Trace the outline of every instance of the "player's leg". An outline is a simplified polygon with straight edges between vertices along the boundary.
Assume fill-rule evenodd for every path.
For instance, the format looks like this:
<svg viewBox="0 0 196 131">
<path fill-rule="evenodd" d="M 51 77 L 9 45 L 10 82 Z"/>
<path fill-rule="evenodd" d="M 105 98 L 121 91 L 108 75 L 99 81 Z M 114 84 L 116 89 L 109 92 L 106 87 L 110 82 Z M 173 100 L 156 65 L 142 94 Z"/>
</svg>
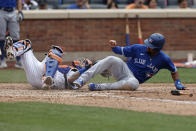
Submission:
<svg viewBox="0 0 196 131">
<path fill-rule="evenodd" d="M 18 21 L 17 20 L 17 16 L 15 12 L 14 12 L 10 14 L 10 16 L 8 24 L 8 28 L 10 35 L 12 38 L 14 43 L 18 41 L 19 41 L 20 37 L 20 26 Z M 16 58 L 16 62 L 15 67 L 18 68 L 22 68 L 21 60 L 20 56 L 17 56 Z"/>
<path fill-rule="evenodd" d="M 44 89 L 48 89 L 52 87 L 54 83 L 54 81 L 53 80 L 57 71 L 59 63 L 63 62 L 62 61 L 63 50 L 59 47 L 57 46 L 53 46 L 53 48 L 49 51 L 48 56 L 46 59 L 45 66 L 45 71 L 46 71 L 44 76 L 43 79 L 43 83 L 42 88 Z"/>
<path fill-rule="evenodd" d="M 129 69 L 126 63 L 121 60 L 120 58 L 115 57 L 111 57 L 107 60 L 110 61 L 112 63 L 113 63 L 111 67 L 109 70 L 112 74 L 112 76 L 116 78 L 117 82 L 112 83 L 108 83 L 96 84 L 92 83 L 88 85 L 90 90 L 94 91 L 95 90 L 136 90 L 138 88 L 139 84 L 138 80 L 135 78 L 133 74 Z"/>
<path fill-rule="evenodd" d="M 84 67 L 80 69 L 72 69 L 66 74 L 65 78 L 66 82 L 65 80 L 66 84 L 65 82 L 66 86 L 67 87 L 69 88 L 67 89 L 79 89 L 79 87 L 72 83 L 75 81 L 75 80 L 79 78 L 81 74 L 82 74 L 89 69 L 90 66 L 89 64 L 89 67 Z"/>
<path fill-rule="evenodd" d="M 45 60 L 41 62 L 37 60 L 33 53 L 31 49 L 31 41 L 29 40 L 21 40 L 17 42 L 15 42 L 12 46 L 12 43 L 10 41 L 11 37 L 7 37 L 6 40 L 5 48 L 7 53 L 7 57 L 10 58 L 14 58 L 18 56 L 21 56 L 21 62 L 26 74 L 27 79 L 30 84 L 34 87 L 38 89 L 41 89 L 42 85 L 42 77 L 45 71 Z"/>
<path fill-rule="evenodd" d="M 44 63 L 37 60 L 33 53 L 31 49 L 31 41 L 29 40 L 23 40 L 13 43 L 12 37 L 8 36 L 5 41 L 5 48 L 7 53 L 7 57 L 11 59 L 15 58 L 17 56 L 21 56 L 21 61 L 25 71 L 28 82 L 34 87 L 40 89 L 42 85 L 42 77 L 44 73 L 45 61 Z"/>
<path fill-rule="evenodd" d="M 7 38 L 6 36 L 5 44 L 4 48 L 6 49 L 6 54 L 9 59 L 13 59 L 14 58 L 22 55 L 28 51 L 32 49 L 31 44 L 32 44 L 30 40 L 26 39 L 27 40 L 21 40 L 14 43 L 13 42 L 12 37 L 8 36 Z"/>
<path fill-rule="evenodd" d="M 107 69 L 109 69 L 112 74 L 116 79 L 118 82 L 110 84 L 110 87 L 107 88 L 109 89 L 113 88 L 118 89 L 122 89 L 127 88 L 135 90 L 138 86 L 138 82 L 130 71 L 126 64 L 119 58 L 113 56 L 109 56 L 102 60 L 101 60 L 84 73 L 75 81 L 74 82 L 77 86 L 81 86 L 83 85 L 93 77 L 97 74 L 102 72 Z M 109 86 L 109 84 L 104 84 L 103 85 L 103 90 L 107 86 Z"/>
<path fill-rule="evenodd" d="M 89 69 L 89 68 L 93 66 L 94 64 L 92 61 L 87 58 L 83 58 L 80 60 L 74 60 L 72 63 L 72 65 L 76 68 L 71 70 L 70 71 L 67 75 L 68 80 L 70 83 L 74 83 L 72 82 L 79 78 L 79 76 Z"/>
<path fill-rule="evenodd" d="M 73 82 L 75 84 L 79 87 L 83 86 L 84 84 L 97 74 L 101 73 L 102 72 L 107 69 L 109 69 L 112 65 L 112 63 L 108 61 L 110 58 L 111 57 L 107 57 L 105 58 L 102 60 L 101 60 L 93 66 L 87 71 L 81 75 L 78 79 Z"/>
<path fill-rule="evenodd" d="M 126 78 L 128 79 L 123 79 L 119 81 L 112 83 L 106 83 L 96 84 L 92 83 L 88 84 L 89 90 L 94 91 L 109 90 L 136 90 L 138 88 L 139 84 L 138 80 L 134 78 Z"/>
<path fill-rule="evenodd" d="M 4 47 L 3 49 L 4 45 L 5 39 L 7 27 L 7 25 L 6 18 L 7 20 L 6 15 L 5 13 L 7 12 L 0 10 L 0 15 L 1 13 L 0 18 L 0 44 L 1 56 L 0 57 L 1 61 L 0 68 L 4 68 L 7 67 L 6 61 L 5 58 L 5 54 L 6 56 L 5 52 Z"/>
</svg>

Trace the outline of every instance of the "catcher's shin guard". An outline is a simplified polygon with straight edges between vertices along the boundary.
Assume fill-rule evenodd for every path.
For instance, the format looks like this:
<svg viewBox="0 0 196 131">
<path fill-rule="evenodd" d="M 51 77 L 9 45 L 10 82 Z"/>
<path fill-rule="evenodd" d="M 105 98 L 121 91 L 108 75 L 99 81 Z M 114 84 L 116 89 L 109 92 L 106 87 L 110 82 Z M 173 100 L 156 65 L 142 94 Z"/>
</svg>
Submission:
<svg viewBox="0 0 196 131">
<path fill-rule="evenodd" d="M 45 71 L 45 76 L 52 76 L 50 77 L 54 78 L 54 76 L 57 70 L 59 63 L 63 62 L 62 61 L 62 58 L 63 52 L 61 48 L 57 46 L 53 46 L 51 50 L 49 51 L 47 61 L 46 59 L 45 68 L 46 73 Z"/>
<path fill-rule="evenodd" d="M 15 57 L 14 54 L 13 49 L 12 51 L 13 41 L 12 37 L 8 36 L 7 38 L 6 36 L 4 47 L 5 52 L 6 50 L 6 57 L 9 59 L 13 59 Z"/>
<path fill-rule="evenodd" d="M 13 49 L 15 53 L 15 56 L 20 56 L 24 54 L 26 52 L 30 50 L 31 50 L 31 46 L 32 44 L 30 40 L 28 39 L 24 40 L 22 40 L 18 41 L 13 44 Z"/>
</svg>

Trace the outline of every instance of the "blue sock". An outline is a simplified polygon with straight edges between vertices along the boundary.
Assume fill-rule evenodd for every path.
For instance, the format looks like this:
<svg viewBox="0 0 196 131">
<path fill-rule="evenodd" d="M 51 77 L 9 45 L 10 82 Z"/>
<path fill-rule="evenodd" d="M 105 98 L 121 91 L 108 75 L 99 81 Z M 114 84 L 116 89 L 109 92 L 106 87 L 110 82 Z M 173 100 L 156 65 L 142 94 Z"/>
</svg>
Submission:
<svg viewBox="0 0 196 131">
<path fill-rule="evenodd" d="M 89 69 L 86 68 L 82 68 L 79 70 L 80 74 L 84 73 L 84 72 Z"/>
<path fill-rule="evenodd" d="M 4 40 L 1 40 L 0 43 L 0 48 L 2 53 L 1 57 L 0 55 L 1 60 L 5 60 L 4 59 L 6 55 L 6 53 L 4 49 Z"/>
<path fill-rule="evenodd" d="M 16 62 L 20 62 L 21 57 L 19 56 L 16 57 Z"/>
</svg>

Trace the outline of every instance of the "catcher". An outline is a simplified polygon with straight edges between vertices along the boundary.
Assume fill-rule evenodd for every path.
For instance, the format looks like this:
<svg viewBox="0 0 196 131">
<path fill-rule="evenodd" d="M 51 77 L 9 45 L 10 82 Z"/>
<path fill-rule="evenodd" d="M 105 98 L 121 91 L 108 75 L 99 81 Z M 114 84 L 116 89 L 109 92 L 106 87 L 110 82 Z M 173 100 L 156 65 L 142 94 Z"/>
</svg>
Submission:
<svg viewBox="0 0 196 131">
<path fill-rule="evenodd" d="M 62 61 L 63 50 L 58 46 L 52 46 L 52 49 L 50 49 L 46 57 L 43 61 L 39 62 L 35 56 L 34 56 L 31 45 L 32 45 L 31 41 L 27 39 L 25 40 L 21 40 L 17 42 L 13 43 L 13 41 L 11 37 L 7 37 L 5 41 L 5 46 L 6 54 L 9 59 L 11 59 L 17 56 L 21 56 L 21 59 L 22 65 L 26 73 L 26 76 L 29 83 L 34 87 L 38 89 L 74 89 L 78 88 L 76 87 L 71 83 L 76 79 L 91 66 L 92 62 L 90 60 L 86 59 L 80 59 L 72 62 L 72 66 L 64 65 L 59 65 Z"/>
<path fill-rule="evenodd" d="M 90 90 L 92 91 L 97 90 L 110 90 L 114 89 L 123 90 L 136 90 L 139 86 L 139 84 L 142 84 L 156 74 L 161 69 L 168 69 L 171 73 L 172 78 L 173 78 L 176 89 L 181 90 L 185 89 L 185 88 L 182 84 L 179 78 L 177 69 L 176 68 L 169 57 L 161 51 L 165 43 L 165 37 L 161 34 L 157 33 L 153 33 L 149 38 L 144 41 L 145 44 L 135 44 L 130 46 L 124 47 L 117 46 L 117 45 L 116 41 L 112 40 L 109 41 L 109 45 L 111 46 L 114 53 L 122 55 L 126 57 L 130 57 L 126 63 L 124 61 L 117 57 L 113 56 L 109 56 L 101 60 L 84 73 L 76 80 L 73 83 L 79 87 L 81 87 L 95 75 L 102 72 L 107 69 L 109 69 L 113 76 L 116 78 L 117 82 L 111 83 L 107 83 L 97 84 L 91 83 L 88 85 Z"/>
</svg>

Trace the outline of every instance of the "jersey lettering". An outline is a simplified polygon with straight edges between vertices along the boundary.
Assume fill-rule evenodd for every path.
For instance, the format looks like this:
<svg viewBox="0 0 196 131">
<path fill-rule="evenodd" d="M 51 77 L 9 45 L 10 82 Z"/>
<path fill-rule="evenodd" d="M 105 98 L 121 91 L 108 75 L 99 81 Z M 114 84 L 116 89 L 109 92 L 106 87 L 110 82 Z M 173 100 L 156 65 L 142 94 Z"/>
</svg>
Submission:
<svg viewBox="0 0 196 131">
<path fill-rule="evenodd" d="M 134 58 L 134 63 L 136 63 L 144 65 L 146 64 L 146 60 L 139 58 Z"/>
<path fill-rule="evenodd" d="M 151 69 L 152 69 L 153 73 L 159 72 L 158 71 L 158 69 L 153 65 L 152 64 L 152 63 L 146 66 Z"/>
</svg>

